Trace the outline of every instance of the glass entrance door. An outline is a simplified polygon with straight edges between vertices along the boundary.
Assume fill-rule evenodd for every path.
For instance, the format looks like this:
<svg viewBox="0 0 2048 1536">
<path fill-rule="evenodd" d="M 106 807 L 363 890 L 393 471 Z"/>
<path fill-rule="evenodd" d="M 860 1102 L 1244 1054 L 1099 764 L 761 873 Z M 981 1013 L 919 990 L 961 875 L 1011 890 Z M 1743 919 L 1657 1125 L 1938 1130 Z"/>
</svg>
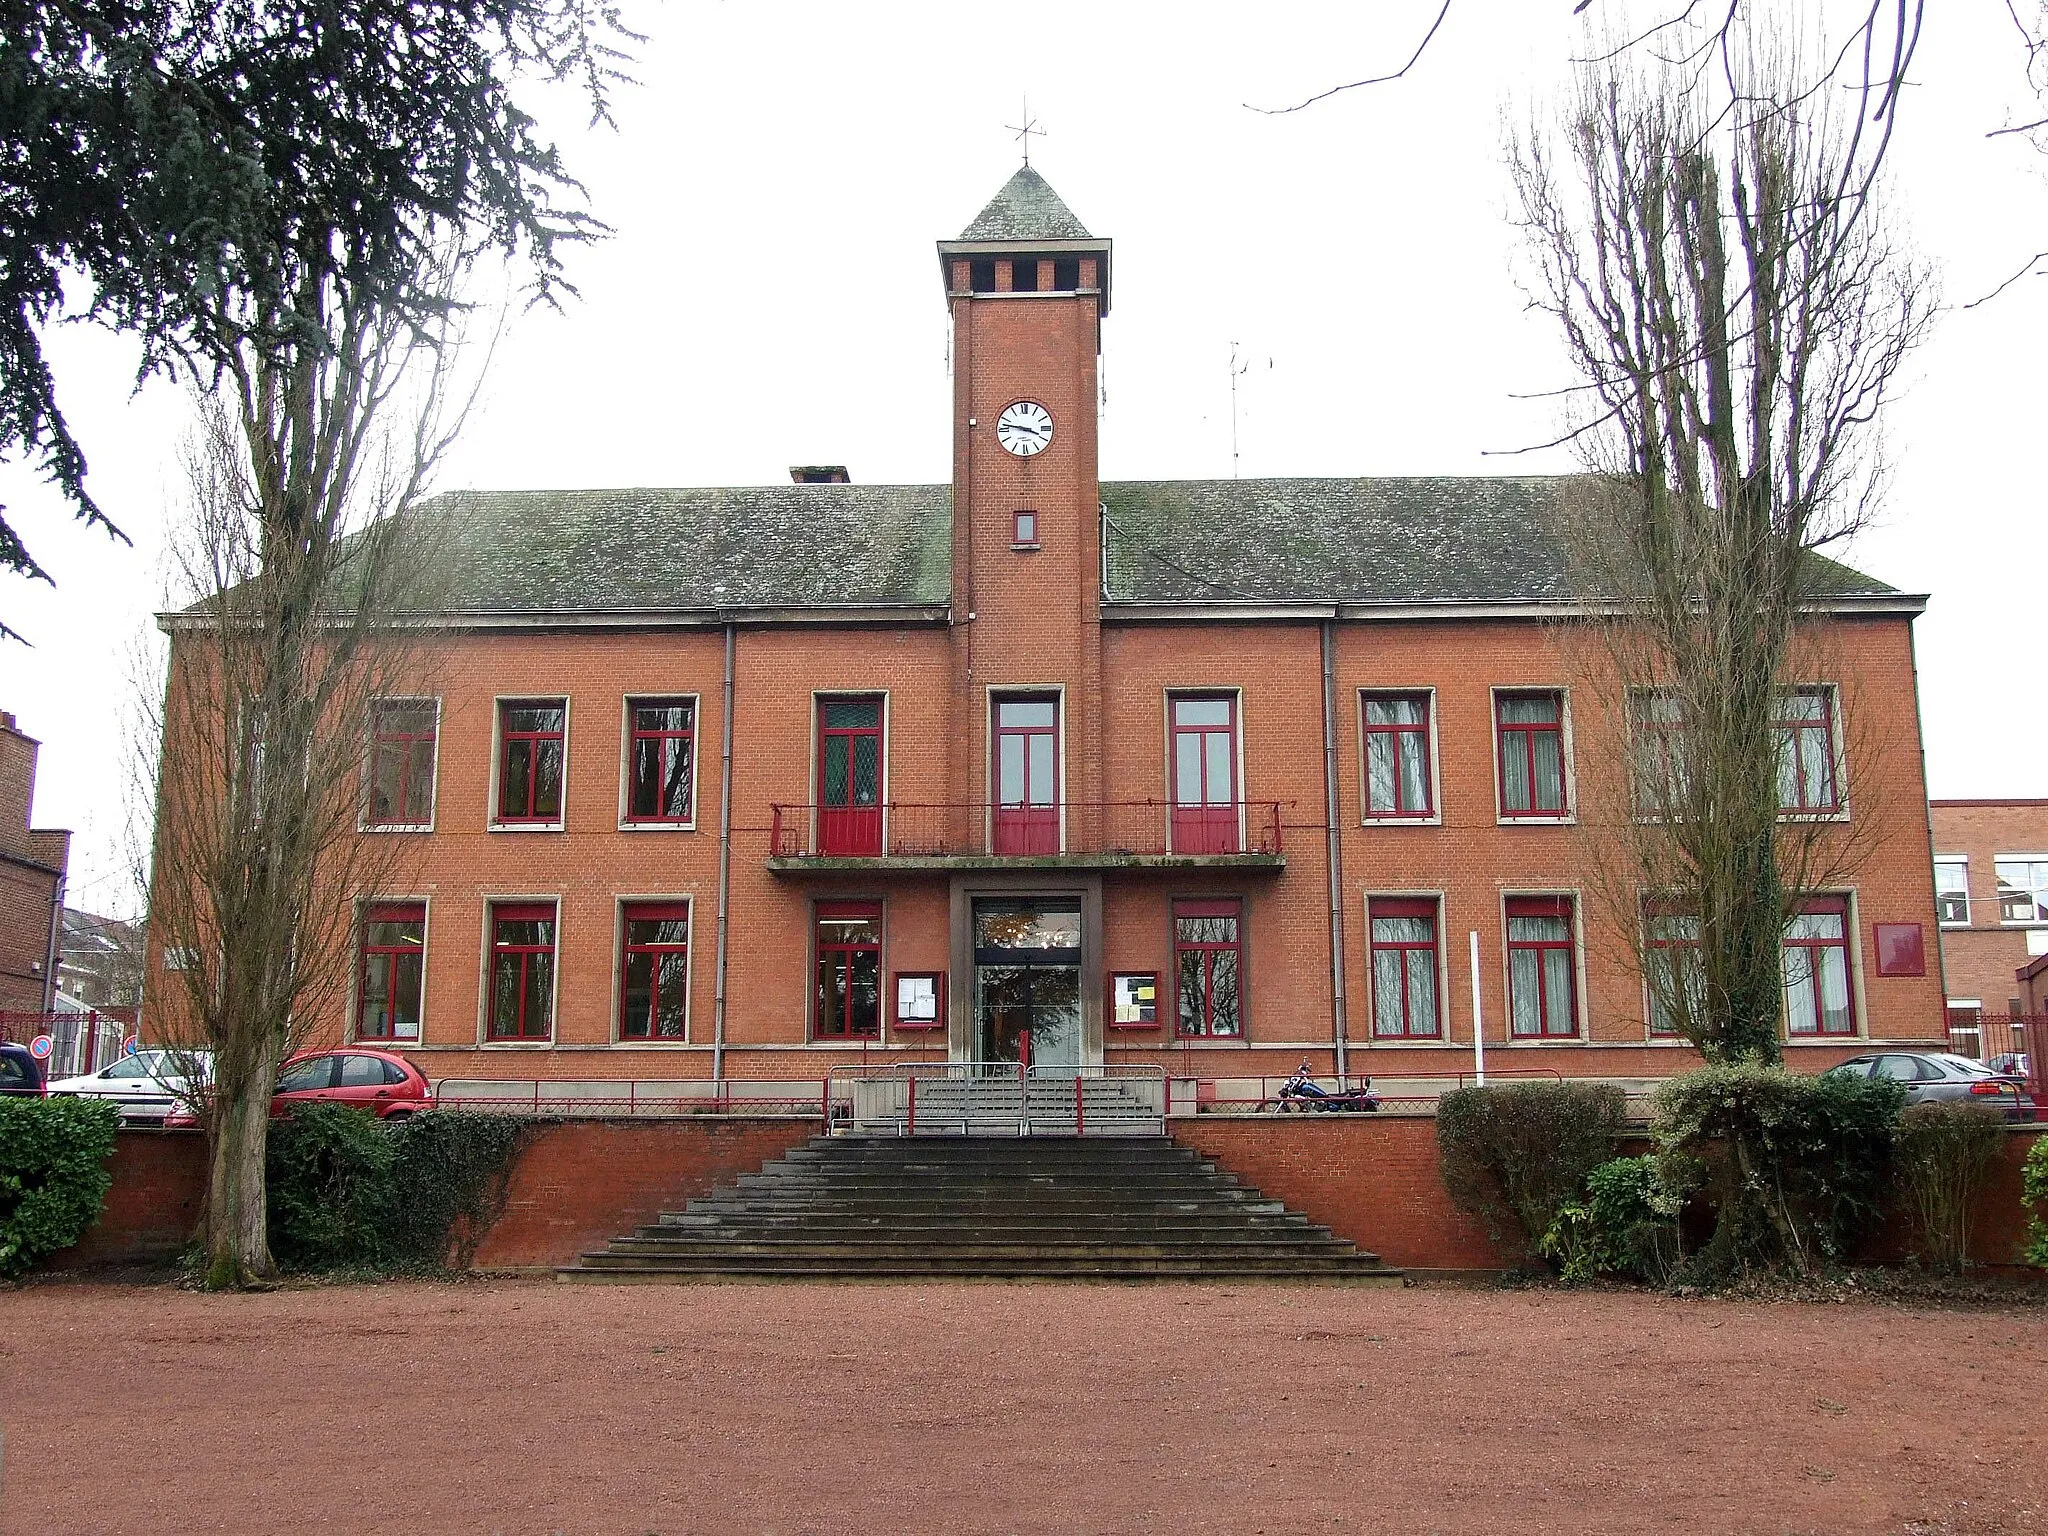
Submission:
<svg viewBox="0 0 2048 1536">
<path fill-rule="evenodd" d="M 1041 1067 L 1076 1067 L 1081 1064 L 1082 1042 L 1080 987 L 1080 910 L 1074 902 L 1039 905 L 1010 902 L 977 902 L 974 913 L 976 1058 L 987 1062 L 1024 1062 Z"/>
</svg>

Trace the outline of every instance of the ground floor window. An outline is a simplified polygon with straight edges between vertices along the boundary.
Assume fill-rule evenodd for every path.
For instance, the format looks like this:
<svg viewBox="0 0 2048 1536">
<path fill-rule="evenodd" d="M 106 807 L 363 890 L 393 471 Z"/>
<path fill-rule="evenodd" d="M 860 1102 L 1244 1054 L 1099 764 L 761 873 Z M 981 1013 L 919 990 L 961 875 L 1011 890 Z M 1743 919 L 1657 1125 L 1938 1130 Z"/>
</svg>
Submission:
<svg viewBox="0 0 2048 1536">
<path fill-rule="evenodd" d="M 1701 927 L 1697 913 L 1649 899 L 1644 902 L 1643 931 L 1644 935 L 1643 972 L 1647 995 L 1648 1034 L 1659 1039 L 1682 1038 L 1688 1024 L 1696 1025 L 1703 1015 L 1704 971 L 1700 947 Z"/>
<path fill-rule="evenodd" d="M 385 903 L 363 909 L 356 1028 L 357 1039 L 417 1042 L 420 1038 L 426 908 L 422 903 Z"/>
<path fill-rule="evenodd" d="M 690 904 L 684 903 L 633 903 L 623 907 L 620 1039 L 684 1040 L 687 1032 L 690 919 Z"/>
<path fill-rule="evenodd" d="M 1506 908 L 1510 1028 L 1513 1038 L 1569 1038 L 1577 1034 L 1572 898 L 1567 896 L 1509 897 Z"/>
<path fill-rule="evenodd" d="M 881 1013 L 881 938 L 882 910 L 880 902 L 822 902 L 816 907 L 814 1037 L 820 1039 L 879 1038 Z"/>
<path fill-rule="evenodd" d="M 1438 995 L 1437 902 L 1434 898 L 1372 898 L 1368 902 L 1368 913 L 1374 1037 L 1384 1039 L 1441 1037 L 1442 1029 Z"/>
<path fill-rule="evenodd" d="M 1177 1034 L 1184 1037 L 1238 1037 L 1244 1033 L 1241 984 L 1243 958 L 1241 901 L 1231 900 L 1186 900 L 1173 902 L 1177 1012 Z"/>
<path fill-rule="evenodd" d="M 555 986 L 556 908 L 553 902 L 536 903 L 495 903 L 490 907 L 491 959 L 488 1035 L 491 1040 L 545 1040 L 551 1036 Z"/>
<path fill-rule="evenodd" d="M 1787 1033 L 1794 1037 L 1855 1034 L 1856 1028 L 1850 983 L 1846 899 L 1839 897 L 1813 898 L 1787 923 L 1781 948 Z"/>
</svg>

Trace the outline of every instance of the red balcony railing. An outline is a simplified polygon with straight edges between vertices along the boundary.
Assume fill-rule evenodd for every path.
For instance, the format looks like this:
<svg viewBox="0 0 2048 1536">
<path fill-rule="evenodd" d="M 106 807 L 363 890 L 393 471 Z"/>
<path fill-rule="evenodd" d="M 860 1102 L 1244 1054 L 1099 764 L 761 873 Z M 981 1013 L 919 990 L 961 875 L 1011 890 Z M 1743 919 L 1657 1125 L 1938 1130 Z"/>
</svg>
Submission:
<svg viewBox="0 0 2048 1536">
<path fill-rule="evenodd" d="M 1189 807 L 1162 800 L 1073 802 L 1058 806 L 895 802 L 864 809 L 860 838 L 848 838 L 844 807 L 778 803 L 772 807 L 770 857 L 1035 857 L 1051 855 L 1209 856 L 1247 854 L 1277 856 L 1281 851 L 1281 802 L 1241 802 Z"/>
</svg>

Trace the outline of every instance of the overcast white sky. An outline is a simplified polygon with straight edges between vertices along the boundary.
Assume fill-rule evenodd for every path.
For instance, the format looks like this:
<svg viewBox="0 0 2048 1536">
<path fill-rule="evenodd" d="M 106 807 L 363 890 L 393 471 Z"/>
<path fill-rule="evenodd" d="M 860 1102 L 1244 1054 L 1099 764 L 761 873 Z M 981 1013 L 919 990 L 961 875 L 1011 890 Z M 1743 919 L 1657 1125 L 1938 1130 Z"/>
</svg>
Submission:
<svg viewBox="0 0 2048 1536">
<path fill-rule="evenodd" d="M 1228 364 L 1233 341 L 1253 366 L 1239 384 L 1243 475 L 1491 474 L 1570 468 L 1563 453 L 1500 456 L 1555 435 L 1554 405 L 1517 399 L 1567 382 L 1555 337 L 1517 291 L 1501 144 L 1503 112 L 1554 91 L 1573 51 L 1572 0 L 1462 0 L 1413 74 L 1282 118 L 1249 112 L 1399 65 L 1435 14 L 1438 2 L 1038 6 L 638 3 L 629 12 L 649 38 L 610 130 L 586 131 L 571 102 L 547 115 L 615 238 L 569 256 L 581 301 L 517 319 L 442 487 L 749 484 L 782 481 L 790 463 L 845 463 L 862 483 L 942 481 L 949 473 L 945 314 L 933 241 L 954 236 L 1012 172 L 1020 97 L 1047 131 L 1032 160 L 1093 233 L 1116 240 L 1114 308 L 1105 330 L 1104 478 L 1227 476 L 1231 472 Z M 2048 281 L 2032 279 L 1983 308 L 1946 314 L 1889 422 L 1897 473 L 1884 524 L 1851 554 L 1865 570 L 1934 599 L 1916 629 L 1930 786 L 1937 797 L 2048 794 L 2048 714 L 2029 705 L 2030 632 L 2044 550 L 2041 403 Z M 91 461 L 94 492 L 136 541 L 132 550 L 87 532 L 22 465 L 0 466 L 0 495 L 58 587 L 0 576 L 0 611 L 33 645 L 0 647 L 0 704 L 44 743 L 35 820 L 74 829 L 73 904 L 134 911 L 121 848 L 129 651 L 163 598 L 161 531 L 176 494 L 183 398 L 160 382 L 132 392 L 133 347 L 73 326 L 51 338 L 62 398 Z M 2022 59 L 2001 0 L 1943 0 L 1931 13 L 1893 159 L 1897 204 L 1955 306 L 1989 291 L 2048 240 L 2048 161 L 1987 131 L 2028 110 Z"/>
</svg>

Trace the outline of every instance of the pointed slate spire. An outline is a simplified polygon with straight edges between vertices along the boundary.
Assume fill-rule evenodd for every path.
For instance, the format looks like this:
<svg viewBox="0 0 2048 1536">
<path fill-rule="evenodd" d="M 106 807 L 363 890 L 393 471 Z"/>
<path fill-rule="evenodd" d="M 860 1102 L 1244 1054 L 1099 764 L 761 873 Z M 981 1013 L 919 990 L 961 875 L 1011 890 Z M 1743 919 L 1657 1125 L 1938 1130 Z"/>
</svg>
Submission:
<svg viewBox="0 0 2048 1536">
<path fill-rule="evenodd" d="M 1027 165 L 1019 169 L 960 235 L 962 241 L 1037 241 L 1093 238 L 1040 174 Z"/>
</svg>

